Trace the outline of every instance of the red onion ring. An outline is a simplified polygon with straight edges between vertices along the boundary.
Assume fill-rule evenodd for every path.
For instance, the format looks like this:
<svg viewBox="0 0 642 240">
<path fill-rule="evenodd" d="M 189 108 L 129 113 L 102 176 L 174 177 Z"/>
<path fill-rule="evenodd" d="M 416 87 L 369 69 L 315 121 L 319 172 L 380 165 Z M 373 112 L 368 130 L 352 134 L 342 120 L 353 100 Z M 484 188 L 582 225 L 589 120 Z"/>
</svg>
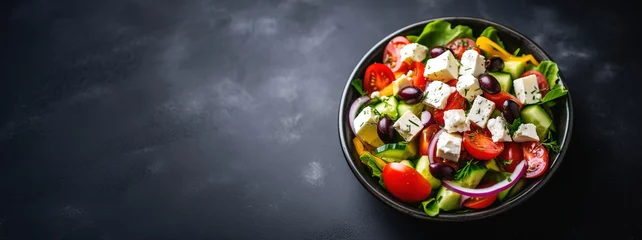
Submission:
<svg viewBox="0 0 642 240">
<path fill-rule="evenodd" d="M 439 131 L 435 133 L 430 142 L 428 146 L 428 147 L 427 151 L 430 163 L 434 163 L 435 162 L 434 160 L 436 157 L 436 148 L 437 142 L 439 135 L 443 133 L 444 131 L 445 130 L 441 129 Z"/>
<path fill-rule="evenodd" d="M 516 167 L 514 171 L 510 177 L 492 186 L 478 189 L 474 189 L 463 187 L 457 183 L 449 180 L 443 180 L 442 182 L 443 186 L 449 189 L 454 192 L 472 197 L 481 197 L 488 196 L 499 193 L 509 188 L 515 184 L 525 173 L 528 165 L 526 161 L 522 160 Z"/>
</svg>

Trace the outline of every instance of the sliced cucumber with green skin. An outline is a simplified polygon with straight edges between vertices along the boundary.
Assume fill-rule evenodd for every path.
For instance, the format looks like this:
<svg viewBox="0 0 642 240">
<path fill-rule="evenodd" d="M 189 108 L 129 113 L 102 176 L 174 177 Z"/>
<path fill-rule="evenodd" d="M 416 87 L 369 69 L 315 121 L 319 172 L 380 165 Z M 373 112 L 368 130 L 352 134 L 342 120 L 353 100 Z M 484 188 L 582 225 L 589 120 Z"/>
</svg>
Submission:
<svg viewBox="0 0 642 240">
<path fill-rule="evenodd" d="M 510 73 L 500 72 L 489 72 L 487 73 L 495 77 L 499 83 L 501 87 L 501 90 L 509 93 L 512 91 L 513 79 Z"/>
<path fill-rule="evenodd" d="M 422 111 L 423 111 L 424 105 L 423 103 L 419 103 L 411 105 L 408 104 L 402 101 L 399 101 L 397 108 L 398 112 L 398 116 L 404 115 L 403 114 L 407 111 L 411 111 L 414 115 L 419 117 Z"/>
<path fill-rule="evenodd" d="M 380 114 L 385 115 L 389 117 L 393 120 L 397 120 L 398 116 L 397 108 L 398 102 L 396 98 L 394 97 L 386 97 L 388 98 L 374 106 L 376 107 L 373 108 L 378 111 Z"/>
<path fill-rule="evenodd" d="M 429 167 L 430 163 L 428 156 L 424 155 L 419 158 L 416 165 L 416 170 L 425 178 L 430 182 L 431 186 L 432 189 L 436 189 L 440 187 L 441 185 L 441 181 L 433 176 L 431 175 Z"/>
<path fill-rule="evenodd" d="M 526 66 L 527 65 L 523 62 L 519 61 L 505 61 L 504 63 L 504 67 L 501 72 L 505 72 L 508 73 L 513 77 L 511 78 L 515 79 L 519 78 L 524 71 Z"/>
<path fill-rule="evenodd" d="M 498 200 L 501 201 L 507 200 L 519 193 L 525 186 L 526 184 L 526 180 L 524 179 L 520 179 L 519 181 L 509 188 L 503 191 L 498 194 Z"/>
<path fill-rule="evenodd" d="M 470 171 L 470 172 L 467 176 L 462 179 L 458 181 L 462 187 L 473 188 L 477 187 L 477 186 L 488 170 L 489 169 L 487 169 L 483 167 L 479 167 Z"/>
<path fill-rule="evenodd" d="M 497 109 L 495 109 L 491 115 L 490 118 L 494 118 L 498 116 L 503 116 L 503 113 Z"/>
<path fill-rule="evenodd" d="M 460 205 L 460 201 L 461 195 L 445 188 L 444 186 L 441 186 L 435 198 L 438 202 L 438 204 L 439 208 L 448 211 L 459 209 Z"/>
<path fill-rule="evenodd" d="M 394 159 L 403 160 L 407 159 L 407 153 L 406 149 L 408 145 L 404 143 L 389 143 L 382 146 L 378 147 L 374 150 L 375 155 L 387 159 L 391 158 Z"/>
<path fill-rule="evenodd" d="M 540 141 L 544 141 L 547 136 L 550 127 L 552 126 L 553 122 L 551 118 L 548 114 L 545 109 L 538 105 L 530 105 L 524 107 L 521 112 L 521 117 L 524 123 L 533 123 L 536 127 L 536 131 L 540 140 Z"/>
<path fill-rule="evenodd" d="M 484 166 L 489 170 L 496 172 L 501 172 L 502 170 L 497 163 L 498 162 L 494 159 L 489 159 L 491 160 L 484 161 Z"/>
</svg>

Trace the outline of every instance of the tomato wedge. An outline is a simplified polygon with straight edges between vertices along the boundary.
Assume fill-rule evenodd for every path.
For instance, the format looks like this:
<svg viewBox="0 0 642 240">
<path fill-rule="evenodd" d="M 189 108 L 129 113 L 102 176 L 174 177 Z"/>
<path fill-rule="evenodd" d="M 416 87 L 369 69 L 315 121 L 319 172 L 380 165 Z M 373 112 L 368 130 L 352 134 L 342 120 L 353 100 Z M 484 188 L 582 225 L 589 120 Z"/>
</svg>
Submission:
<svg viewBox="0 0 642 240">
<path fill-rule="evenodd" d="M 432 139 L 432 138 L 440 128 L 438 124 L 430 124 L 430 125 L 423 129 L 419 140 L 419 152 L 420 156 L 428 155 L 428 147 Z"/>
<path fill-rule="evenodd" d="M 433 114 L 434 114 L 435 121 L 442 126 L 444 126 L 444 112 L 448 110 L 461 109 L 466 109 L 467 104 L 467 100 L 463 97 L 456 91 L 455 91 L 448 97 L 446 105 L 444 109 L 435 109 Z M 449 83 L 454 81 L 451 80 Z"/>
<path fill-rule="evenodd" d="M 538 87 L 543 98 L 549 91 L 549 85 L 547 80 L 539 71 L 535 70 L 530 70 L 525 72 L 519 77 L 524 77 L 530 75 L 535 75 L 537 79 L 538 85 Z"/>
<path fill-rule="evenodd" d="M 504 101 L 510 99 L 514 101 L 519 105 L 520 109 L 524 106 L 523 105 L 516 97 L 509 93 L 504 91 L 499 92 L 501 93 L 493 94 L 483 93 L 483 97 L 489 100 L 494 102 L 496 107 L 497 108 L 501 110 L 503 109 L 503 105 Z"/>
<path fill-rule="evenodd" d="M 508 164 L 503 166 L 504 170 L 508 172 L 513 172 L 516 167 L 524 158 L 522 147 L 519 143 L 509 142 L 504 142 L 504 149 L 498 157 L 499 163 L 505 162 Z"/>
<path fill-rule="evenodd" d="M 418 202 L 427 198 L 431 192 L 431 183 L 413 168 L 405 164 L 393 162 L 394 163 L 388 163 L 383 169 L 382 177 L 387 190 L 394 196 L 399 199 L 406 202 Z"/>
<path fill-rule="evenodd" d="M 379 63 L 376 63 L 369 65 L 365 72 L 363 85 L 365 90 L 369 94 L 375 91 L 379 91 L 389 85 L 395 80 L 393 72 L 386 65 Z"/>
<path fill-rule="evenodd" d="M 399 53 L 401 48 L 407 44 L 412 43 L 405 37 L 401 36 L 397 36 L 390 41 L 386 46 L 383 56 L 383 63 L 389 67 L 393 72 L 406 72 L 409 65 L 402 60 Z"/>
<path fill-rule="evenodd" d="M 417 87 L 423 91 L 426 89 L 427 82 L 427 78 L 425 77 L 424 76 L 425 65 L 421 62 L 413 62 L 410 66 L 410 70 L 414 71 L 413 72 L 412 81 L 413 85 Z"/>
<path fill-rule="evenodd" d="M 549 158 L 547 149 L 539 142 L 534 141 L 532 142 L 527 142 L 521 143 L 523 154 L 524 152 L 524 158 L 527 162 L 528 166 L 525 176 L 527 178 L 536 178 L 542 175 L 546 170 L 548 166 Z"/>
<path fill-rule="evenodd" d="M 478 130 L 464 132 L 463 137 L 463 146 L 467 152 L 475 158 L 479 160 L 489 160 L 494 158 L 501 154 L 504 149 L 504 142 L 493 142 L 489 134 Z"/>
<path fill-rule="evenodd" d="M 453 40 L 447 44 L 446 43 L 446 48 L 450 49 L 456 57 L 457 59 L 461 59 L 461 58 L 463 54 L 466 50 L 473 49 L 479 53 L 481 54 L 481 50 L 480 49 L 476 47 L 476 45 L 475 41 L 469 38 L 459 38 Z"/>
<path fill-rule="evenodd" d="M 472 197 L 464 201 L 463 205 L 468 208 L 475 209 L 482 209 L 487 207 L 491 205 L 497 198 L 497 194 L 492 195 L 484 197 Z M 489 187 L 495 184 L 497 184 L 493 182 L 489 182 L 485 184 L 481 184 L 478 188 L 482 188 Z"/>
</svg>

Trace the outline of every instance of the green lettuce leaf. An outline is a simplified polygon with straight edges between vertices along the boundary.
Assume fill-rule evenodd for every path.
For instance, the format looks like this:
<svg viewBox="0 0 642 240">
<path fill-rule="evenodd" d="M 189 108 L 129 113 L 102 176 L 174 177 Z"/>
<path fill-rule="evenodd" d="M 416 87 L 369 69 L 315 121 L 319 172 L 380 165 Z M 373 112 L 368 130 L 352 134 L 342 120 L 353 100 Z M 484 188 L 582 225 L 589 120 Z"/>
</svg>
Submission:
<svg viewBox="0 0 642 240">
<path fill-rule="evenodd" d="M 429 216 L 434 216 L 438 215 L 440 209 L 439 208 L 438 204 L 441 199 L 437 200 L 435 198 L 431 198 L 421 203 L 423 207 L 425 213 Z"/>
<path fill-rule="evenodd" d="M 474 39 L 472 30 L 469 26 L 458 25 L 452 28 L 450 23 L 444 20 L 437 20 L 427 24 L 418 38 L 416 42 L 429 48 L 436 46 L 445 46 L 449 42 L 455 39 L 463 37 Z"/>
<path fill-rule="evenodd" d="M 356 78 L 352 80 L 351 85 L 358 91 L 361 96 L 364 96 L 366 93 L 364 89 L 363 88 L 363 82 L 360 78 Z"/>
<path fill-rule="evenodd" d="M 411 42 L 416 43 L 418 39 L 418 36 L 414 35 L 407 35 L 406 38 Z"/>
<path fill-rule="evenodd" d="M 493 27 L 492 26 L 488 26 L 480 35 L 490 39 L 501 47 L 505 49 L 503 42 L 500 39 L 497 34 L 497 30 Z"/>
<path fill-rule="evenodd" d="M 556 86 L 552 88 L 551 91 L 546 94 L 543 99 L 542 99 L 540 104 L 546 104 L 546 103 L 561 97 L 565 96 L 568 92 L 569 91 L 565 89 L 560 85 L 554 85 Z"/>
<path fill-rule="evenodd" d="M 537 66 L 536 70 L 540 72 L 547 80 L 550 88 L 552 88 L 555 86 L 558 79 L 558 75 L 559 69 L 556 63 L 553 62 L 548 60 L 545 60 L 540 62 L 539 66 Z"/>
<path fill-rule="evenodd" d="M 372 177 L 373 177 L 379 178 L 379 182 L 385 189 L 385 186 L 382 177 L 382 173 L 381 169 L 377 166 L 375 158 L 369 153 L 365 153 L 360 156 L 360 160 L 372 169 Z"/>
</svg>

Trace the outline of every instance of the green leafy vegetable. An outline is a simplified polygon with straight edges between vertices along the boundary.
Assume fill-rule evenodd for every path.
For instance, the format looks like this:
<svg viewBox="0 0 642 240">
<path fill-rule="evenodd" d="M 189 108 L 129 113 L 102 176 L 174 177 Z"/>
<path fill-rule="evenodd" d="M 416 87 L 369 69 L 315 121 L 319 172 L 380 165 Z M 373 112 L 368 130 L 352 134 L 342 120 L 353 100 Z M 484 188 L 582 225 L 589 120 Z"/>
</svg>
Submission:
<svg viewBox="0 0 642 240">
<path fill-rule="evenodd" d="M 556 102 L 552 101 L 551 101 L 544 103 L 546 107 L 549 107 L 550 108 L 556 105 Z"/>
<path fill-rule="evenodd" d="M 356 78 L 352 80 L 351 85 L 358 91 L 361 96 L 364 96 L 366 93 L 363 88 L 363 80 L 360 79 L 360 78 Z"/>
<path fill-rule="evenodd" d="M 437 20 L 427 24 L 420 35 L 417 39 L 416 42 L 425 46 L 429 48 L 436 46 L 444 46 L 449 42 L 455 39 L 464 37 L 474 39 L 472 30 L 469 26 L 458 25 L 452 28 L 450 23 L 444 20 Z"/>
<path fill-rule="evenodd" d="M 550 151 L 557 152 L 558 154 L 561 150 L 561 148 L 560 146 L 555 139 L 553 135 L 552 131 L 549 131 L 546 139 L 542 143 L 542 145 L 548 149 Z"/>
<path fill-rule="evenodd" d="M 559 69 L 556 63 L 548 60 L 545 60 L 540 62 L 539 66 L 537 66 L 536 70 L 540 72 L 547 80 L 550 88 L 552 88 L 555 86 L 558 79 L 558 75 Z"/>
<path fill-rule="evenodd" d="M 379 168 L 376 163 L 375 157 L 373 156 L 369 153 L 365 153 L 360 156 L 360 160 L 365 164 L 371 168 L 372 172 L 372 176 L 375 177 L 379 178 L 379 182 L 385 189 L 385 186 L 382 177 L 382 172 Z"/>
<path fill-rule="evenodd" d="M 415 35 L 407 35 L 406 37 L 409 41 L 414 43 L 417 42 L 417 41 L 419 37 Z"/>
<path fill-rule="evenodd" d="M 503 43 L 500 39 L 497 34 L 497 30 L 494 27 L 490 26 L 485 29 L 484 30 L 480 35 L 481 36 L 488 38 L 497 44 L 502 48 L 505 48 Z"/>
<path fill-rule="evenodd" d="M 552 88 L 551 91 L 546 94 L 543 99 L 542 99 L 540 104 L 544 104 L 558 98 L 565 96 L 568 92 L 569 91 L 565 89 L 560 85 L 554 85 L 556 86 Z"/>
<path fill-rule="evenodd" d="M 465 166 L 457 171 L 454 177 L 454 180 L 458 181 L 463 179 L 468 176 L 471 172 L 477 170 L 481 168 L 478 164 L 477 166 L 477 161 L 468 161 Z"/>
<path fill-rule="evenodd" d="M 509 127 L 509 132 L 511 136 L 517 131 L 519 127 L 523 122 L 520 116 L 519 118 L 515 119 L 511 125 Z"/>
<path fill-rule="evenodd" d="M 438 215 L 440 209 L 439 208 L 438 204 L 441 199 L 440 199 L 431 198 L 426 201 L 422 202 L 422 204 L 424 211 L 427 215 L 432 217 Z"/>
</svg>

